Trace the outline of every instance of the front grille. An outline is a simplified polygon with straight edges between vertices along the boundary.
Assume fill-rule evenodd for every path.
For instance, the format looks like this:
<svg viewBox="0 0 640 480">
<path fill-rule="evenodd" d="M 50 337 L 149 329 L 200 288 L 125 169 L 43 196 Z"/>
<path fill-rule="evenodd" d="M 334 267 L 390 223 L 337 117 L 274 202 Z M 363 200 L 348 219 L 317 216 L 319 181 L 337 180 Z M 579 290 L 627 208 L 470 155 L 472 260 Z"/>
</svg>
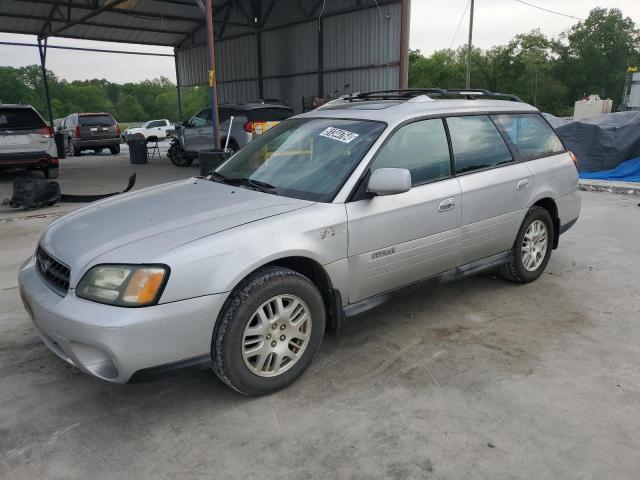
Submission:
<svg viewBox="0 0 640 480">
<path fill-rule="evenodd" d="M 70 269 L 47 253 L 41 246 L 38 246 L 36 253 L 36 266 L 38 271 L 49 287 L 61 295 L 65 295 L 69 288 Z"/>
</svg>

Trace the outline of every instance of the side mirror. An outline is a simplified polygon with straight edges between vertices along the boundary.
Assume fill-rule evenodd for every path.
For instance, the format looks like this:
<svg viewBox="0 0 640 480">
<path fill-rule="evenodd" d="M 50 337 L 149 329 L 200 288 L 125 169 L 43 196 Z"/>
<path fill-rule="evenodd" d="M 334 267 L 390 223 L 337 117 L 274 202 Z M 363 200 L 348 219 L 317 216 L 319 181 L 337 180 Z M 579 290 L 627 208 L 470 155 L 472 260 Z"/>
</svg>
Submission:
<svg viewBox="0 0 640 480">
<path fill-rule="evenodd" d="M 381 168 L 373 171 L 367 185 L 367 191 L 376 195 L 383 196 L 403 193 L 409 191 L 412 183 L 410 170 L 401 168 Z"/>
</svg>

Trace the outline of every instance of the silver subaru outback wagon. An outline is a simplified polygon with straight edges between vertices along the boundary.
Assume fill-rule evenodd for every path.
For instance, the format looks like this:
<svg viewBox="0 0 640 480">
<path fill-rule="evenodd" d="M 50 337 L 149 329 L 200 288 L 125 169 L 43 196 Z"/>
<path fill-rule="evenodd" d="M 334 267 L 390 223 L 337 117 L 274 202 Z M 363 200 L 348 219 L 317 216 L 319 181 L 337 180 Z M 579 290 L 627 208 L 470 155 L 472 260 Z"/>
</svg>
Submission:
<svg viewBox="0 0 640 480">
<path fill-rule="evenodd" d="M 19 274 L 20 294 L 43 341 L 54 353 L 86 373 L 116 383 L 136 381 L 179 367 L 209 365 L 222 380 L 241 393 L 252 395 L 268 394 L 290 384 L 309 366 L 327 331 L 336 330 L 345 318 L 393 291 L 420 281 L 495 268 L 507 280 L 524 284 L 540 277 L 561 234 L 577 221 L 579 209 L 577 162 L 538 111 L 516 97 L 488 92 L 427 89 L 359 93 L 332 102 L 319 109 L 284 121 L 236 153 L 209 176 L 160 185 L 87 205 L 53 222 L 42 235 L 34 255 L 25 262 Z"/>
</svg>

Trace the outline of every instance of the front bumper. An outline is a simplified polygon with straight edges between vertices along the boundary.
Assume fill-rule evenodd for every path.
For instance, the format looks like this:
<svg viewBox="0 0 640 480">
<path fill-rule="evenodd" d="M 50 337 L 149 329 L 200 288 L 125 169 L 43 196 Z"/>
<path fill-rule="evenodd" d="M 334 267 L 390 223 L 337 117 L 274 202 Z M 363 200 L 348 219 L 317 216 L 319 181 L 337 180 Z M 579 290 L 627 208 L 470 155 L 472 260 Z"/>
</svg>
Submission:
<svg viewBox="0 0 640 480">
<path fill-rule="evenodd" d="M 210 354 L 211 342 L 215 320 L 226 298 L 226 294 L 211 295 L 180 301 L 140 308 L 126 308 L 103 305 L 76 297 L 73 288 L 63 297 L 51 290 L 44 282 L 37 271 L 33 258 L 25 263 L 19 272 L 19 285 L 21 297 L 43 341 L 55 354 L 84 372 L 113 383 L 125 383 L 138 371 Z"/>
</svg>

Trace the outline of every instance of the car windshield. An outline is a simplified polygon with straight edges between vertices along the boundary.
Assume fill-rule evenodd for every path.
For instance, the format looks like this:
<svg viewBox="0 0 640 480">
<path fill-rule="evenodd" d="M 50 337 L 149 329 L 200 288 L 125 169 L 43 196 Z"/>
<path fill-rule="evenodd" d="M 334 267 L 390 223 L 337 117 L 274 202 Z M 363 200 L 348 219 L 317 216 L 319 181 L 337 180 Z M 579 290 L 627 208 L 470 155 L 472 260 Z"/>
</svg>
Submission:
<svg viewBox="0 0 640 480">
<path fill-rule="evenodd" d="M 305 118 L 287 120 L 263 134 L 242 149 L 217 169 L 212 178 L 216 180 L 236 183 L 247 188 L 253 188 L 284 196 L 316 201 L 330 202 L 340 188 L 387 125 L 380 122 L 357 120 L 323 119 L 317 118 L 313 119 Z"/>
</svg>

